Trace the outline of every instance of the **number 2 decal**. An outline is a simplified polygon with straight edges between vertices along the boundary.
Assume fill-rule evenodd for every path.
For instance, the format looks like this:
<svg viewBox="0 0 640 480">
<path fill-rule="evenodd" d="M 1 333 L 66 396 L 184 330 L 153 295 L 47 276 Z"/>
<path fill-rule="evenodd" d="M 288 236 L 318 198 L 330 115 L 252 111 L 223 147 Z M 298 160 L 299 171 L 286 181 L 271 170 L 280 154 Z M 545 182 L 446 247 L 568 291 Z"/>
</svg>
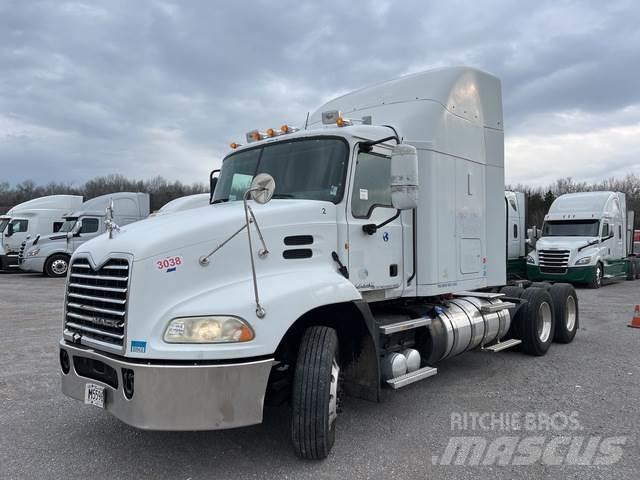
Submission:
<svg viewBox="0 0 640 480">
<path fill-rule="evenodd" d="M 323 207 L 321 210 L 323 215 L 326 215 L 326 208 Z"/>
</svg>

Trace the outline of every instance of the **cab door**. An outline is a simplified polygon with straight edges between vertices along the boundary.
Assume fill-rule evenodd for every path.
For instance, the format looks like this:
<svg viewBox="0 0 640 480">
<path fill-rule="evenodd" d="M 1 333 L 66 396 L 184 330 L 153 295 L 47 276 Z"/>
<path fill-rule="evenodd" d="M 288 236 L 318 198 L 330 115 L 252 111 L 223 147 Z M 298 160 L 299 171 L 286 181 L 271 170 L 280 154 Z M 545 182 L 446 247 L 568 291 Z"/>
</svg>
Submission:
<svg viewBox="0 0 640 480">
<path fill-rule="evenodd" d="M 391 161 L 389 148 L 375 147 L 371 152 L 357 152 L 352 163 L 352 186 L 348 202 L 346 215 L 348 226 L 348 262 L 349 278 L 361 292 L 379 291 L 381 299 L 402 295 L 404 274 L 403 267 L 403 233 L 401 217 L 392 206 L 390 186 Z M 371 234 L 364 231 L 363 226 L 378 225 L 390 221 Z"/>
</svg>

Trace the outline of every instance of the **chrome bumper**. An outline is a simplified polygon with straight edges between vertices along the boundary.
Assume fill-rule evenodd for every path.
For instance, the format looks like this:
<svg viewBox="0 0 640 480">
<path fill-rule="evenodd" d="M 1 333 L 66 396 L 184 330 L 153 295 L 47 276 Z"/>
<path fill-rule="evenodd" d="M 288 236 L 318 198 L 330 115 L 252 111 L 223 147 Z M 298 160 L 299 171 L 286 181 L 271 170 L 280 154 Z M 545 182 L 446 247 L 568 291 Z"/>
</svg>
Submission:
<svg viewBox="0 0 640 480">
<path fill-rule="evenodd" d="M 63 340 L 60 344 L 60 350 L 66 350 L 70 358 L 70 368 L 68 373 L 61 372 L 62 391 L 67 396 L 84 401 L 85 384 L 92 383 L 106 387 L 105 409 L 122 421 L 137 428 L 152 430 L 211 430 L 232 428 L 262 423 L 264 396 L 271 368 L 276 362 L 272 359 L 261 360 L 244 363 L 218 364 L 213 365 L 196 362 L 188 364 L 162 364 L 134 363 L 104 355 L 94 350 L 69 344 Z M 132 370 L 134 375 L 134 393 L 130 400 L 125 397 L 123 385 L 123 369 Z M 108 384 L 101 380 L 100 370 L 105 370 L 102 364 L 112 368 L 116 374 Z M 97 370 L 87 372 L 85 359 L 89 361 Z M 80 362 L 85 362 L 83 376 L 77 372 Z"/>
</svg>

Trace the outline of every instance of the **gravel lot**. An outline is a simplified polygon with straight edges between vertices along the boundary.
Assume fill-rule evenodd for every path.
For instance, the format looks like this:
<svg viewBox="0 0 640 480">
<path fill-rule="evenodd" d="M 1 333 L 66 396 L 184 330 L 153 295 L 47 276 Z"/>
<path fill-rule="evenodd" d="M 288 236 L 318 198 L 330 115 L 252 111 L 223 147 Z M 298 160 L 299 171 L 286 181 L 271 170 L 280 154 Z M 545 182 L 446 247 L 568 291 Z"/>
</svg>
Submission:
<svg viewBox="0 0 640 480">
<path fill-rule="evenodd" d="M 0 274 L 0 325 L 2 330 L 0 388 L 0 478 L 149 478 L 160 479 L 245 478 L 621 478 L 636 479 L 640 477 L 640 452 L 638 434 L 640 427 L 640 329 L 627 328 L 635 303 L 640 304 L 640 282 L 625 282 L 607 286 L 597 291 L 579 289 L 581 326 L 575 341 L 568 345 L 553 345 L 546 357 L 532 358 L 515 351 L 496 353 L 472 352 L 442 363 L 437 376 L 395 392 L 385 390 L 383 403 L 375 404 L 348 398 L 339 421 L 335 447 L 330 458 L 322 462 L 301 462 L 293 454 L 288 443 L 287 407 L 269 407 L 263 425 L 230 431 L 181 433 L 139 431 L 125 425 L 105 412 L 64 397 L 60 392 L 57 347 L 60 331 L 64 281 L 27 274 Z M 530 466 L 470 465 L 441 465 L 450 437 L 481 436 L 488 444 L 502 436 L 516 436 L 516 442 L 534 436 L 544 436 L 547 443 L 557 437 L 592 437 L 623 437 L 621 460 L 612 465 L 551 465 L 539 460 Z M 473 412 L 558 414 L 557 418 L 574 413 L 581 430 L 540 431 L 452 430 L 452 415 Z M 560 455 L 568 449 L 567 445 L 557 448 Z"/>
</svg>

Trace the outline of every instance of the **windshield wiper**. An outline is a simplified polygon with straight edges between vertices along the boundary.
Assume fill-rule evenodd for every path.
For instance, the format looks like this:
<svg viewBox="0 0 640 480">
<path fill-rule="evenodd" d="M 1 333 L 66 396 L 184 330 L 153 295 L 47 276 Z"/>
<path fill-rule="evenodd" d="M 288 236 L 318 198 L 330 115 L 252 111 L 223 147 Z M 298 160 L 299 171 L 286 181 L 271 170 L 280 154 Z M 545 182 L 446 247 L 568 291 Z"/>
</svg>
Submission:
<svg viewBox="0 0 640 480">
<path fill-rule="evenodd" d="M 220 198 L 222 199 L 217 199 L 212 202 L 212 204 L 227 202 L 229 201 L 229 198 Z"/>
</svg>

